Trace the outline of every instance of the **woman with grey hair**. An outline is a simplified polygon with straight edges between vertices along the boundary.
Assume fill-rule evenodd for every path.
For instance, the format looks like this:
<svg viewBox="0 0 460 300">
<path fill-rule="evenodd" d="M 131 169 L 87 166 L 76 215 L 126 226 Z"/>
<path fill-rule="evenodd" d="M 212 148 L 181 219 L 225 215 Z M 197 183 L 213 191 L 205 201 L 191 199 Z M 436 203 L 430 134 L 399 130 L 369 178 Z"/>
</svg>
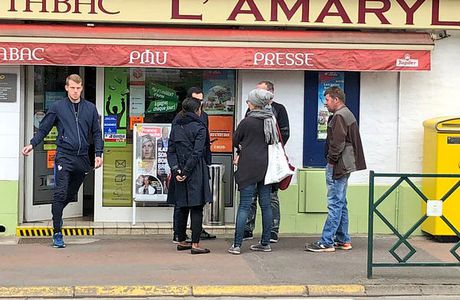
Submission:
<svg viewBox="0 0 460 300">
<path fill-rule="evenodd" d="M 265 185 L 264 180 L 268 164 L 268 145 L 273 143 L 277 138 L 276 122 L 269 104 L 273 97 L 271 92 L 261 89 L 255 89 L 249 93 L 247 101 L 249 111 L 247 115 L 238 126 L 233 137 L 233 144 L 237 151 L 238 155 L 234 162 L 238 168 L 235 175 L 235 179 L 237 183 L 240 194 L 240 201 L 237 214 L 234 243 L 227 251 L 232 254 L 240 254 L 243 238 L 244 228 L 253 198 L 256 191 L 259 193 L 259 203 L 262 213 L 262 228 L 263 228 L 261 240 L 258 244 L 249 246 L 251 250 L 269 252 L 271 251 L 270 240 L 270 236 L 272 221 L 272 210 L 270 204 L 270 199 L 271 185 Z"/>
</svg>

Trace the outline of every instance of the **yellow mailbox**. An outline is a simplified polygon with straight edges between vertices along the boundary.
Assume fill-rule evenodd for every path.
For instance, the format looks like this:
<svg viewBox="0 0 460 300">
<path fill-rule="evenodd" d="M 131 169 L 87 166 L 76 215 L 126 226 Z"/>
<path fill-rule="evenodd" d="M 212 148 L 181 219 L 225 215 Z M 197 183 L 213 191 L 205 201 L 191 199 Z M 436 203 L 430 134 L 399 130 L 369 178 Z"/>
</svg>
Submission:
<svg viewBox="0 0 460 300">
<path fill-rule="evenodd" d="M 423 122 L 424 129 L 423 173 L 431 173 L 454 174 L 460 173 L 460 117 L 442 117 L 427 120 Z M 424 178 L 422 184 L 425 195 L 431 200 L 440 200 L 446 193 L 460 178 Z M 448 219 L 456 229 L 460 231 L 460 187 L 442 204 L 442 215 Z M 454 236 L 455 234 L 445 223 L 440 217 L 430 216 L 422 225 L 422 230 L 434 236 Z M 424 214 L 427 210 L 425 202 L 422 209 Z"/>
</svg>

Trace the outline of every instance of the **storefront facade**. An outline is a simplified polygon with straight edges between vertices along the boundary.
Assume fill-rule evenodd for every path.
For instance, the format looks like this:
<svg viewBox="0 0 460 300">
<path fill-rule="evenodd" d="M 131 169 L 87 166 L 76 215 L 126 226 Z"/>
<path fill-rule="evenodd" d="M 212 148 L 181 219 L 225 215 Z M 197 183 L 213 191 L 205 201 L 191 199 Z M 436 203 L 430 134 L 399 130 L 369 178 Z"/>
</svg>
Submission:
<svg viewBox="0 0 460 300">
<path fill-rule="evenodd" d="M 85 96 L 98 106 L 105 135 L 104 167 L 89 176 L 76 202 L 66 209 L 67 216 L 80 216 L 89 213 L 95 222 L 131 222 L 131 201 L 135 192 L 132 172 L 137 166 L 133 151 L 132 125 L 137 122 L 169 124 L 176 113 L 188 87 L 203 86 L 211 125 L 211 138 L 218 141 L 214 146 L 214 162 L 224 162 L 231 171 L 232 148 L 228 146 L 229 132 L 243 117 L 246 110 L 245 96 L 261 79 L 275 82 L 275 99 L 286 106 L 291 123 L 291 137 L 287 145 L 288 154 L 298 170 L 298 176 L 289 189 L 281 193 L 281 233 L 320 233 L 326 214 L 321 124 L 322 110 L 320 90 L 329 84 L 343 85 L 348 97 L 348 104 L 358 117 L 369 169 L 381 172 L 422 172 L 423 120 L 433 117 L 454 114 L 460 107 L 455 100 L 455 89 L 460 83 L 457 69 L 460 59 L 456 54 L 460 45 L 460 20 L 449 12 L 459 9 L 452 2 L 430 1 L 409 7 L 394 4 L 378 9 L 362 3 L 353 7 L 352 1 L 320 1 L 308 5 L 308 1 L 222 1 L 205 5 L 200 1 L 160 1 L 149 11 L 164 12 L 143 19 L 143 11 L 152 3 L 140 0 L 138 6 L 100 0 L 78 5 L 14 1 L 0 8 L 6 15 L 0 31 L 0 73 L 16 80 L 3 88 L 17 92 L 0 103 L 0 135 L 8 147 L 2 146 L 0 184 L 6 200 L 0 204 L 0 224 L 4 229 L 2 234 L 13 235 L 20 223 L 50 219 L 53 145 L 51 136 L 31 158 L 23 159 L 19 150 L 28 142 L 47 107 L 62 95 L 66 74 L 80 73 L 85 81 Z M 351 175 L 349 191 L 351 233 L 365 233 L 367 228 L 368 170 Z M 403 187 L 385 209 L 398 227 L 405 228 L 419 215 L 421 204 Z M 138 208 L 138 222 L 171 222 L 172 209 L 160 203 Z M 237 195 L 234 185 L 228 184 L 225 223 L 233 224 Z M 302 27 L 351 29 L 346 31 L 302 30 Z M 64 20 L 86 24 L 38 24 L 37 21 L 57 22 Z M 228 26 L 261 26 L 270 28 L 229 29 Z M 9 18 L 27 20 L 29 24 L 10 22 Z M 381 189 L 392 183 L 379 182 Z M 272 26 L 283 26 L 283 31 L 277 30 Z M 190 29 L 181 24 L 198 26 Z"/>
</svg>

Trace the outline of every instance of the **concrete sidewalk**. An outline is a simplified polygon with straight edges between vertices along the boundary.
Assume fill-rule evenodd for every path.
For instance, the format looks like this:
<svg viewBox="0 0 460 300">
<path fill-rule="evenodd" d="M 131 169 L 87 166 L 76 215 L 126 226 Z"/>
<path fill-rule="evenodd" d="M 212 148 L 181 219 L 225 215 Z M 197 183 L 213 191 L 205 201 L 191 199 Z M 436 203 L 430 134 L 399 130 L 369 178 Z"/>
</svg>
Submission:
<svg viewBox="0 0 460 300">
<path fill-rule="evenodd" d="M 272 244 L 274 250 L 270 253 L 252 252 L 248 247 L 257 240 L 244 242 L 241 256 L 230 255 L 226 250 L 231 244 L 231 238 L 219 236 L 215 241 L 202 241 L 203 245 L 211 249 L 212 253 L 205 255 L 192 255 L 187 251 L 177 251 L 169 236 L 114 236 L 66 237 L 67 249 L 55 249 L 50 246 L 50 238 L 19 239 L 19 243 L 8 243 L 7 238 L 0 239 L 0 297 L 42 297 L 157 296 L 281 296 L 345 295 L 391 295 L 460 294 L 460 268 L 454 267 L 408 268 L 374 268 L 374 279 L 366 279 L 367 238 L 354 238 L 352 251 L 338 250 L 334 253 L 311 253 L 303 250 L 305 242 L 313 242 L 317 238 L 281 237 L 279 244 Z M 448 251 L 455 244 L 440 244 L 421 237 L 411 239 L 411 243 L 418 251 L 411 261 L 448 262 L 458 262 Z M 374 257 L 377 262 L 396 262 L 388 251 L 396 241 L 393 237 L 375 238 Z M 404 256 L 405 251 L 403 246 L 399 255 Z"/>
</svg>

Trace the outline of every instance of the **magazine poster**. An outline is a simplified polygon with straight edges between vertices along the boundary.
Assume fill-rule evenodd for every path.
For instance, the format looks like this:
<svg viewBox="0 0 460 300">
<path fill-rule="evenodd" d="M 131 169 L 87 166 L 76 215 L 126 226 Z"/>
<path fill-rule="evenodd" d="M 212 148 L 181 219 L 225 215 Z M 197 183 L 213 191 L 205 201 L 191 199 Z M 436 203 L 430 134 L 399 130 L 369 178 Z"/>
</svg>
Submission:
<svg viewBox="0 0 460 300">
<path fill-rule="evenodd" d="M 318 85 L 318 103 L 317 126 L 317 140 L 325 140 L 327 135 L 327 122 L 330 114 L 325 105 L 325 99 L 324 92 L 329 88 L 335 86 L 339 86 L 343 91 L 344 87 L 344 72 L 334 72 L 329 71 L 325 72 L 319 72 Z"/>
<path fill-rule="evenodd" d="M 206 70 L 203 74 L 203 89 L 204 93 L 203 106 L 203 110 L 210 115 L 233 115 L 235 103 L 234 95 L 235 87 L 235 74 L 234 70 Z"/>
<path fill-rule="evenodd" d="M 133 196 L 136 201 L 145 201 L 166 202 L 168 190 L 168 179 L 171 173 L 167 160 L 167 154 L 171 124 L 161 124 L 137 123 L 134 125 L 133 138 L 134 142 L 133 161 Z"/>
<path fill-rule="evenodd" d="M 211 152 L 216 153 L 232 153 L 233 151 L 232 136 L 233 138 L 233 116 L 224 116 L 210 115 L 209 118 L 209 128 L 211 147 Z"/>
</svg>

